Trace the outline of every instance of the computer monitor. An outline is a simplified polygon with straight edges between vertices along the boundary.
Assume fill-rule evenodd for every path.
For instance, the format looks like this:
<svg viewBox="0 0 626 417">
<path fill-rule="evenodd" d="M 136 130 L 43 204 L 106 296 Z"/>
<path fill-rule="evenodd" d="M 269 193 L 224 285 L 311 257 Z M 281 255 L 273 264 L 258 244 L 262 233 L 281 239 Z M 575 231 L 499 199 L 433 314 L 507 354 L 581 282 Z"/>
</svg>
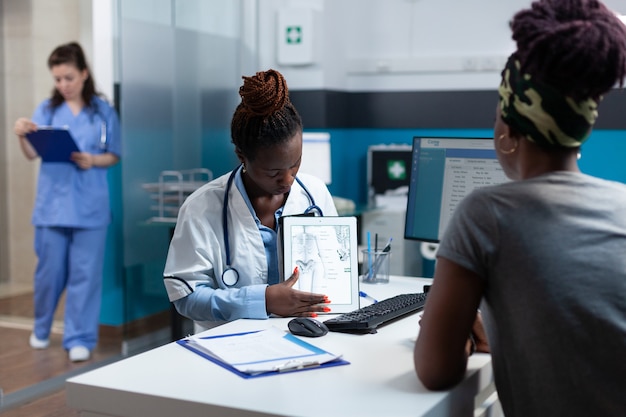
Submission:
<svg viewBox="0 0 626 417">
<path fill-rule="evenodd" d="M 411 163 L 411 156 L 412 146 L 409 142 L 405 144 L 386 144 L 372 145 L 368 147 L 367 164 L 368 204 L 371 207 L 382 208 L 396 208 L 404 211 L 406 208 L 406 201 L 408 193 L 409 175 L 409 170 Z"/>
<path fill-rule="evenodd" d="M 509 181 L 499 163 L 496 156 L 493 138 L 417 137 L 413 137 L 412 156 L 404 238 L 429 242 L 439 242 L 455 209 L 460 201 L 474 189 L 490 185 Z"/>
<path fill-rule="evenodd" d="M 411 163 L 411 154 L 412 148 L 410 144 L 382 144 L 369 146 L 368 151 L 368 157 L 367 178 L 370 189 L 370 193 L 374 195 L 381 195 L 408 186 L 409 182 L 408 170 Z"/>
</svg>

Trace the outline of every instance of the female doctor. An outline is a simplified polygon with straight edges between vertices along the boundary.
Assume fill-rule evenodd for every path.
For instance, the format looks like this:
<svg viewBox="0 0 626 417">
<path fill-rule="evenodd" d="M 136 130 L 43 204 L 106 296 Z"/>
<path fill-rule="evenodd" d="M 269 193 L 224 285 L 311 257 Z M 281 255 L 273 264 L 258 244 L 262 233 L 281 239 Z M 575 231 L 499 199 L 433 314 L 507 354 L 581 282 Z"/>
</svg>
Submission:
<svg viewBox="0 0 626 417">
<path fill-rule="evenodd" d="M 168 295 L 179 313 L 197 322 L 231 321 L 240 318 L 267 318 L 272 314 L 282 316 L 316 316 L 316 312 L 331 311 L 326 304 L 331 301 L 324 295 L 300 291 L 292 288 L 300 276 L 297 270 L 287 279 L 280 283 L 280 267 L 278 259 L 278 229 L 280 216 L 307 214 L 334 216 L 338 215 L 331 196 L 323 182 L 313 176 L 302 174 L 296 177 L 302 157 L 302 122 L 298 112 L 290 101 L 286 81 L 278 71 L 269 70 L 250 77 L 243 77 L 244 82 L 239 91 L 241 102 L 236 109 L 231 122 L 231 138 L 241 165 L 231 172 L 204 185 L 187 198 L 181 207 L 164 269 L 164 280 Z"/>
</svg>

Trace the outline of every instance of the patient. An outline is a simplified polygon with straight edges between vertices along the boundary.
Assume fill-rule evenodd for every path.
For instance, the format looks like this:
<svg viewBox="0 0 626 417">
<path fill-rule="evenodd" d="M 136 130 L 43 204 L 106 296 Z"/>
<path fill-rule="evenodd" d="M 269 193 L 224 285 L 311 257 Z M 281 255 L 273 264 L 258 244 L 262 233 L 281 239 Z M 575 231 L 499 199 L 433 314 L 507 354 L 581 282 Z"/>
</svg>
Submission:
<svg viewBox="0 0 626 417">
<path fill-rule="evenodd" d="M 626 400 L 626 185 L 581 174 L 576 161 L 597 117 L 597 106 L 617 82 L 622 87 L 626 71 L 626 26 L 601 3 L 591 0 L 540 0 L 515 15 L 510 25 L 517 47 L 502 72 L 493 141 L 501 165 L 512 182 L 476 190 L 460 203 L 440 245 L 434 280 L 424 312 L 414 357 L 416 373 L 426 387 L 435 390 L 451 388 L 464 377 L 468 358 L 466 344 L 480 303 L 493 360 L 497 392 L 506 416 L 624 416 Z"/>
</svg>

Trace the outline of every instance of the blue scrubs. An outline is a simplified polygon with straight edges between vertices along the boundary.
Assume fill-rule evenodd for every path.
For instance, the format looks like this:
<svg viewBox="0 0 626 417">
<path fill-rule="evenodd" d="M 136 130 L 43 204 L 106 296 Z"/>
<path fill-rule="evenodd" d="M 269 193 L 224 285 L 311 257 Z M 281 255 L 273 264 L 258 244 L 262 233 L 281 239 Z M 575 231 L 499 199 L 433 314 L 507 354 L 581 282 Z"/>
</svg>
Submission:
<svg viewBox="0 0 626 417">
<path fill-rule="evenodd" d="M 102 282 L 104 252 L 108 225 L 111 219 L 107 175 L 107 168 L 94 167 L 84 171 L 72 163 L 58 163 L 42 162 L 39 173 L 36 199 L 31 222 L 35 227 L 35 250 L 38 260 L 34 281 L 35 320 L 34 333 L 37 338 L 48 340 L 55 311 L 62 292 L 66 289 L 63 347 L 68 350 L 75 346 L 83 346 L 91 350 L 97 345 Z M 111 153 L 121 156 L 120 129 L 119 120 L 115 111 L 107 102 L 99 98 L 94 98 L 90 107 L 85 107 L 75 116 L 65 102 L 52 111 L 46 99 L 35 111 L 32 120 L 38 125 L 67 126 L 81 151 L 94 154 Z M 105 127 L 106 135 L 102 134 Z"/>
</svg>

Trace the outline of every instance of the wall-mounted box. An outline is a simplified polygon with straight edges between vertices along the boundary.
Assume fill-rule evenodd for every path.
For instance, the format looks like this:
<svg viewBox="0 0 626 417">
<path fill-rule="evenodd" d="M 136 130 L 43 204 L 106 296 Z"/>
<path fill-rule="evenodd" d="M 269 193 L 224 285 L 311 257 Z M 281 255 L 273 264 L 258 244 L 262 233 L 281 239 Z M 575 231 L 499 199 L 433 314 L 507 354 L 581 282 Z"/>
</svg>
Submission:
<svg viewBox="0 0 626 417">
<path fill-rule="evenodd" d="M 277 62 L 281 65 L 296 65 L 300 66 L 314 64 L 314 58 L 315 16 L 315 10 L 304 8 L 289 8 L 280 10 L 277 12 L 277 31 L 276 35 L 277 45 Z"/>
</svg>

